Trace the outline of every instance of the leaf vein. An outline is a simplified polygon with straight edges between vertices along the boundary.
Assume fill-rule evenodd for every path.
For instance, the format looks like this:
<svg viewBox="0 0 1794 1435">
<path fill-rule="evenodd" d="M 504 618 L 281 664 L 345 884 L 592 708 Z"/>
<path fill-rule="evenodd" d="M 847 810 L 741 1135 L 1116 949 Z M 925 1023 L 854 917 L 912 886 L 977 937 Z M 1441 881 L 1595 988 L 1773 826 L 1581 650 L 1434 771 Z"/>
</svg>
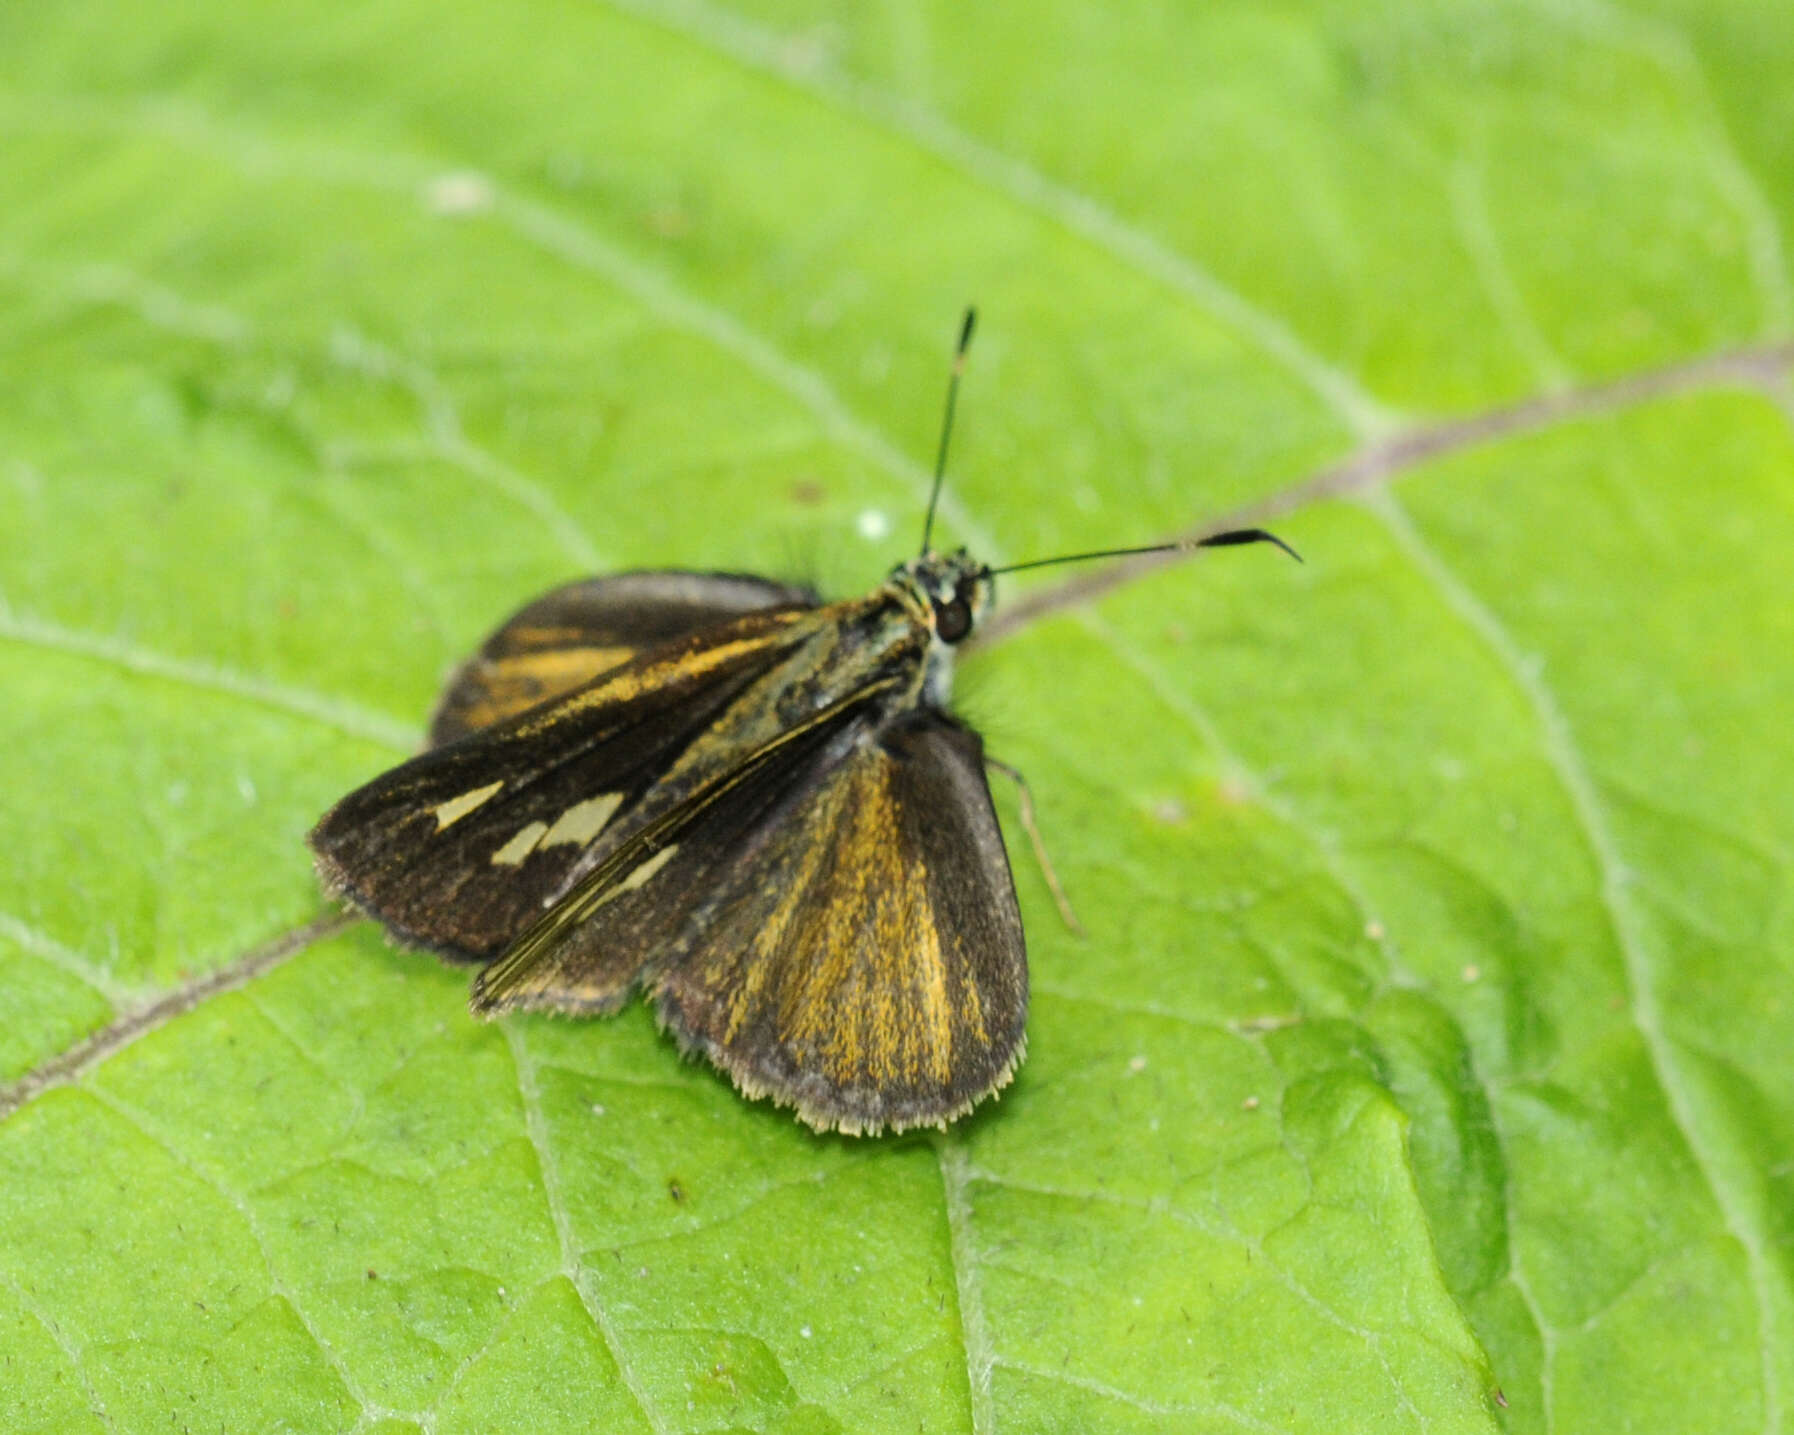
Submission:
<svg viewBox="0 0 1794 1435">
<path fill-rule="evenodd" d="M 1754 388 L 1786 406 L 1781 387 L 1794 360 L 1794 343 L 1783 341 L 1696 357 L 1560 392 L 1547 392 L 1421 427 L 1414 427 L 1363 446 L 1284 487 L 1204 521 L 1166 541 L 1187 542 L 1227 529 L 1259 526 L 1327 502 L 1375 495 L 1416 467 L 1456 453 L 1544 430 L 1553 424 L 1626 409 L 1672 396 L 1728 388 Z M 1194 556 L 1188 551 L 1126 558 L 1093 567 L 1083 575 L 1033 590 L 994 615 L 966 646 L 969 651 L 995 645 L 1052 612 L 1092 603 L 1127 583 Z"/>
<path fill-rule="evenodd" d="M 1394 429 L 1397 415 L 1363 389 L 1353 377 L 1304 343 L 1284 320 L 1264 310 L 1191 259 L 1090 196 L 1046 174 L 1024 160 L 993 148 L 945 120 L 929 107 L 854 78 L 831 65 L 800 68 L 785 58 L 790 49 L 775 32 L 700 0 L 605 0 L 612 8 L 646 19 L 730 58 L 746 69 L 770 76 L 843 112 L 874 124 L 955 169 L 982 187 L 1040 215 L 1103 251 L 1132 271 L 1173 291 L 1246 346 L 1267 357 L 1319 399 L 1361 439 Z"/>
<path fill-rule="evenodd" d="M 100 1086 L 89 1086 L 86 1094 L 126 1123 L 195 1180 L 205 1186 L 236 1211 L 261 1257 L 271 1294 L 285 1302 L 352 1399 L 363 1412 L 381 1418 L 404 1418 L 404 1412 L 393 1410 L 370 1400 L 344 1358 L 315 1326 L 296 1293 L 282 1275 L 268 1245 L 258 1216 L 248 1198 L 183 1150 L 157 1123 L 131 1104 Z"/>
<path fill-rule="evenodd" d="M 1716 1155 L 1703 1135 L 1689 1081 L 1665 1027 L 1656 992 L 1656 972 L 1648 941 L 1630 895 L 1627 865 L 1608 824 L 1605 809 L 1568 719 L 1537 665 L 1529 660 L 1496 615 L 1447 565 L 1392 495 L 1385 491 L 1366 501 L 1416 568 L 1438 591 L 1451 611 L 1479 638 L 1526 701 L 1539 728 L 1544 754 L 1565 794 L 1597 871 L 1600 901 L 1615 940 L 1627 986 L 1630 1018 L 1642 1041 L 1670 1117 L 1728 1232 L 1745 1255 L 1758 1317 L 1766 1430 L 1778 1430 L 1781 1424 L 1779 1379 L 1770 1353 L 1780 1347 L 1771 1297 L 1769 1237 L 1721 1172 Z"/>
<path fill-rule="evenodd" d="M 11 940 L 26 952 L 78 980 L 103 997 L 117 1009 L 147 999 L 151 989 L 131 983 L 121 982 L 104 967 L 10 914 L 0 912 L 0 936 Z"/>
<path fill-rule="evenodd" d="M 0 1270 L 0 1282 L 45 1332 L 68 1361 L 72 1372 L 79 1381 L 88 1400 L 90 1412 L 108 1429 L 117 1429 L 116 1423 L 94 1384 L 81 1357 L 81 1350 L 71 1343 L 59 1324 L 43 1309 L 33 1295 L 10 1271 Z"/>
<path fill-rule="evenodd" d="M 619 1336 L 590 1285 L 587 1268 L 581 1260 L 574 1237 L 571 1216 L 561 1191 L 558 1164 L 547 1127 L 534 1061 L 515 1022 L 501 1023 L 513 1060 L 530 1140 L 535 1151 L 543 1185 L 543 1193 L 559 1244 L 562 1274 L 573 1286 L 647 1426 L 659 1433 L 668 1428 L 651 1406 Z"/>
<path fill-rule="evenodd" d="M 1719 186 L 1745 225 L 1750 269 L 1764 308 L 1763 333 L 1769 336 L 1785 335 L 1794 324 L 1794 298 L 1776 210 L 1762 182 L 1751 171 L 1725 123 L 1696 47 L 1682 29 L 1668 22 L 1635 14 L 1604 0 L 1554 0 L 1547 5 L 1534 2 L 1534 7 L 1548 24 L 1578 27 L 1614 48 L 1643 54 L 1680 84 L 1691 99 L 1699 132 L 1713 161 Z"/>
<path fill-rule="evenodd" d="M 604 562 L 585 534 L 538 480 L 525 476 L 467 438 L 458 408 L 446 385 L 429 365 L 340 325 L 327 350 L 330 364 L 364 379 L 399 385 L 418 406 L 430 451 L 537 517 L 573 560 L 590 569 Z M 229 349 L 241 349 L 253 343 L 257 332 L 252 321 L 218 303 L 201 303 L 115 263 L 77 269 L 67 279 L 69 291 L 85 302 L 107 302 L 126 306 L 148 325 Z M 361 536 L 398 567 L 397 552 L 363 532 Z M 353 444 L 325 444 L 325 453 L 341 456 L 358 451 Z"/>
<path fill-rule="evenodd" d="M 360 920 L 355 914 L 332 912 L 280 935 L 220 967 L 178 985 L 148 1005 L 125 1013 L 6 1085 L 0 1087 L 0 1121 L 44 1091 L 69 1083 L 143 1036 L 218 995 L 244 987 L 314 943 L 332 937 Z"/>
<path fill-rule="evenodd" d="M 417 729 L 355 704 L 257 678 L 206 662 L 168 656 L 124 639 L 87 633 L 44 620 L 0 612 L 0 638 L 68 656 L 106 663 L 125 671 L 247 701 L 287 715 L 308 719 L 350 737 L 404 753 L 417 747 Z"/>
<path fill-rule="evenodd" d="M 1290 1435 L 1290 1428 L 1264 1421 L 1223 1402 L 1184 1403 L 1155 1401 L 1100 1381 L 1062 1371 L 1055 1371 L 1004 1357 L 996 1361 L 1002 1368 L 1037 1379 L 1078 1389 L 1155 1416 L 1184 1415 L 1217 1415 L 1245 1429 L 1265 1435 Z"/>
<path fill-rule="evenodd" d="M 949 1239 L 949 1256 L 955 1278 L 957 1307 L 966 1364 L 973 1435 L 995 1435 L 996 1421 L 992 1384 L 992 1370 L 996 1357 L 977 1273 L 978 1255 L 973 1242 L 969 1189 L 973 1176 L 961 1137 L 948 1130 L 931 1139 L 941 1177 L 945 1215 Z"/>
</svg>

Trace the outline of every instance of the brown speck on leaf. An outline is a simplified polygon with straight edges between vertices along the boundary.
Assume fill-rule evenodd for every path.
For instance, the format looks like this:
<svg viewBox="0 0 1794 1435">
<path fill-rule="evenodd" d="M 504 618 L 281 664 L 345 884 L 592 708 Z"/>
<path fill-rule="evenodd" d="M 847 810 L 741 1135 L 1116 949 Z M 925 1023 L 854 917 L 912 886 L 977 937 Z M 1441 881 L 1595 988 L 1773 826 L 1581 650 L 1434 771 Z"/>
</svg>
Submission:
<svg viewBox="0 0 1794 1435">
<path fill-rule="evenodd" d="M 790 499 L 796 505 L 802 507 L 815 507 L 821 504 L 826 496 L 826 490 L 819 481 L 809 478 L 793 481 L 789 490 Z"/>
</svg>

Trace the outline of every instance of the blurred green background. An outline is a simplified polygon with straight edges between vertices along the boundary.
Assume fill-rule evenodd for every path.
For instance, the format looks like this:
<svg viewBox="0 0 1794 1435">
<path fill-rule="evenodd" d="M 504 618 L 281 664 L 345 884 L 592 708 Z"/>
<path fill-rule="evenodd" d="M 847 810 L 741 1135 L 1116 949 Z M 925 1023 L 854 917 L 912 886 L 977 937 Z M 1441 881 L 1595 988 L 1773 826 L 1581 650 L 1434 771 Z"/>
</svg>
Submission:
<svg viewBox="0 0 1794 1435">
<path fill-rule="evenodd" d="M 0 1124 L 0 1424 L 10 1431 L 1783 1431 L 1794 1423 L 1794 765 L 1793 436 L 1794 13 L 1781 0 L 1352 4 L 597 3 L 132 6 L 65 2 L 0 10 L 0 1079 L 18 1105 Z M 942 533 L 995 561 L 1180 534 L 1242 509 L 1273 514 L 1307 565 L 1254 549 L 1175 566 L 1019 623 L 962 665 L 963 710 L 1032 781 L 1048 842 L 1090 935 L 1061 927 L 1002 791 L 1036 983 L 1027 1064 L 1003 1098 L 942 1136 L 818 1138 L 678 1057 L 639 1008 L 607 1023 L 469 1019 L 463 978 L 357 927 L 264 973 L 241 960 L 322 912 L 301 835 L 333 798 L 411 751 L 443 672 L 512 608 L 568 577 L 631 565 L 742 569 L 863 590 L 915 544 L 955 320 L 981 305 Z M 141 1040 L 69 1072 L 76 1043 L 172 995 Z M 256 973 L 203 1001 L 209 974 Z"/>
</svg>

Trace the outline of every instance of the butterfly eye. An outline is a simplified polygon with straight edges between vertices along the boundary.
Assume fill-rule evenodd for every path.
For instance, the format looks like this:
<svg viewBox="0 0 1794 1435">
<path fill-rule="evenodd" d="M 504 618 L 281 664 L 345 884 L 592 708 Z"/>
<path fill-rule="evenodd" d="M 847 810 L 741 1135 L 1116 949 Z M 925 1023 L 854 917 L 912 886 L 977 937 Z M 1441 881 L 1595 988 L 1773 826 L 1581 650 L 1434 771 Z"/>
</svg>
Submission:
<svg viewBox="0 0 1794 1435">
<path fill-rule="evenodd" d="M 936 603 L 934 607 L 935 632 L 942 641 L 952 645 L 967 637 L 972 625 L 970 607 L 963 598 L 956 597 L 945 604 Z"/>
</svg>

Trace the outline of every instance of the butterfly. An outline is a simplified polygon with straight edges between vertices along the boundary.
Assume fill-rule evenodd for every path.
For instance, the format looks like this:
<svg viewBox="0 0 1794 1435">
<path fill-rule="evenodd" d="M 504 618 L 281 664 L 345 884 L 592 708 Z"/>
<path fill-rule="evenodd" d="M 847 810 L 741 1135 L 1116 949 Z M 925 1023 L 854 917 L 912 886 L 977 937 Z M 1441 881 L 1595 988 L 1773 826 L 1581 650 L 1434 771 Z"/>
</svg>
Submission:
<svg viewBox="0 0 1794 1435">
<path fill-rule="evenodd" d="M 730 572 L 645 571 L 598 577 L 560 587 L 520 609 L 452 677 L 431 721 L 429 749 L 341 799 L 308 838 L 327 890 L 382 924 L 393 939 L 477 967 L 470 1005 L 483 1017 L 514 1009 L 603 1016 L 642 992 L 683 1051 L 708 1058 L 749 1098 L 770 1097 L 813 1128 L 857 1135 L 947 1124 L 1008 1083 L 1023 1055 L 1029 983 L 1023 927 L 979 735 L 949 710 L 955 655 L 992 607 L 999 572 L 1119 553 L 1280 540 L 1254 528 L 1146 550 L 1110 550 L 994 569 L 961 550 L 937 554 L 929 544 L 973 312 L 961 324 L 922 549 L 866 595 L 826 604 L 808 589 Z"/>
</svg>

